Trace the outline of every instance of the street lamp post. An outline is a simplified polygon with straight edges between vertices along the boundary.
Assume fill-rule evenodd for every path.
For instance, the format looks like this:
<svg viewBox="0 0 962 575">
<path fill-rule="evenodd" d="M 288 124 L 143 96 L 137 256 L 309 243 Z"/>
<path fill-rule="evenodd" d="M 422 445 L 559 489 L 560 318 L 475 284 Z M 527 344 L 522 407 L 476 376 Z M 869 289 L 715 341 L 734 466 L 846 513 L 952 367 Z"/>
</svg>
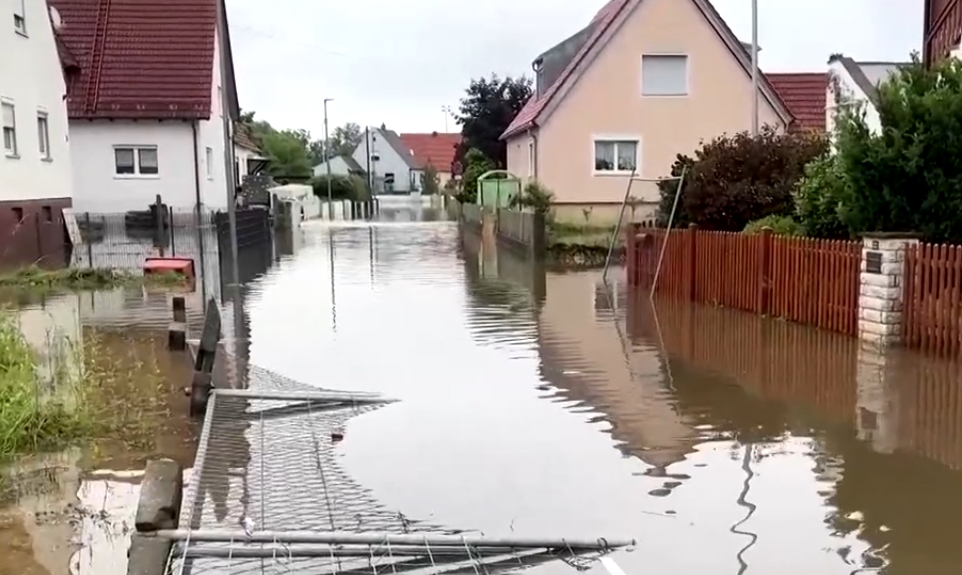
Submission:
<svg viewBox="0 0 962 575">
<path fill-rule="evenodd" d="M 326 169 L 327 181 L 328 211 L 329 218 L 333 220 L 332 205 L 332 184 L 331 177 L 330 154 L 330 149 L 328 127 L 328 114 L 327 109 L 328 102 L 333 101 L 332 97 L 323 99 L 324 123 L 324 149 Z"/>
</svg>

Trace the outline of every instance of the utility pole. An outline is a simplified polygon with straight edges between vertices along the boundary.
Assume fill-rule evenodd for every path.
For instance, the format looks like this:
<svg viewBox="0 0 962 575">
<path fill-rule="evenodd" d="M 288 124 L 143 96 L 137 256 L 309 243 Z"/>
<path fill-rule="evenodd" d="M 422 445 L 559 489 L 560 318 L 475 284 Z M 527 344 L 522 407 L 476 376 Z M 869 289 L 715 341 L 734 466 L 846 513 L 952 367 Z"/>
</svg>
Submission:
<svg viewBox="0 0 962 575">
<path fill-rule="evenodd" d="M 236 210 L 236 199 L 235 162 L 233 142 L 233 122 L 228 94 L 227 53 L 227 37 L 225 8 L 223 0 L 216 0 L 217 14 L 217 32 L 220 57 L 220 66 L 219 75 L 220 79 L 219 102 L 224 135 L 223 136 L 225 171 L 225 179 L 227 187 L 229 231 L 230 237 L 232 265 L 232 280 L 235 290 L 239 290 L 238 249 Z"/>
<path fill-rule="evenodd" d="M 446 105 L 442 105 L 442 111 L 444 115 L 444 130 L 446 134 L 448 131 L 448 121 L 449 117 L 452 113 L 451 107 Z"/>
<path fill-rule="evenodd" d="M 751 131 L 753 136 L 757 136 L 759 132 L 759 100 L 758 96 L 759 86 L 758 45 L 758 0 L 751 0 L 752 24 L 752 51 L 751 55 L 752 65 L 751 75 L 752 81 L 752 118 Z"/>
<path fill-rule="evenodd" d="M 366 163 L 366 168 L 368 180 L 369 188 L 373 195 L 373 182 L 371 168 L 371 160 L 370 137 L 370 128 L 366 126 L 365 131 L 365 141 Z"/>
<path fill-rule="evenodd" d="M 330 148 L 328 128 L 328 103 L 334 99 L 328 98 L 323 99 L 324 125 L 324 147 L 327 181 L 328 211 L 330 219 L 333 219 L 332 208 L 332 188 L 330 158 Z"/>
</svg>

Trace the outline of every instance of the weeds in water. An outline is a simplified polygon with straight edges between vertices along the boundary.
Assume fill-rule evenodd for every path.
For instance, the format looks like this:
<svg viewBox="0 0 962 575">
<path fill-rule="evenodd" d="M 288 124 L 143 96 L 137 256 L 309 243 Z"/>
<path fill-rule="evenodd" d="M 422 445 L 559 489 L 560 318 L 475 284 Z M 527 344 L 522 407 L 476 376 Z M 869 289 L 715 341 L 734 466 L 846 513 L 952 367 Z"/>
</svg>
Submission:
<svg viewBox="0 0 962 575">
<path fill-rule="evenodd" d="M 80 341 L 61 340 L 47 343 L 45 354 L 38 353 L 23 336 L 14 313 L 0 311 L 0 460 L 21 453 L 51 450 L 84 440 L 104 439 L 120 441 L 125 450 L 143 451 L 152 448 L 159 423 L 169 419 L 167 382 L 160 368 L 155 348 L 156 340 L 118 332 L 101 332 L 85 329 Z"/>
<path fill-rule="evenodd" d="M 4 313 L 0 315 L 0 458 L 16 453 L 52 448 L 83 435 L 88 430 L 88 423 L 82 411 L 75 408 L 74 391 L 71 382 L 49 382 L 54 385 L 44 385 L 39 372 L 37 354 L 23 336 L 14 316 Z"/>
<path fill-rule="evenodd" d="M 185 276 L 174 273 L 168 273 L 145 275 L 136 274 L 128 271 L 102 268 L 69 268 L 46 270 L 33 265 L 10 273 L 0 274 L 0 288 L 17 288 L 33 291 L 84 290 L 96 290 L 116 287 L 146 285 L 176 286 L 186 284 Z"/>
</svg>

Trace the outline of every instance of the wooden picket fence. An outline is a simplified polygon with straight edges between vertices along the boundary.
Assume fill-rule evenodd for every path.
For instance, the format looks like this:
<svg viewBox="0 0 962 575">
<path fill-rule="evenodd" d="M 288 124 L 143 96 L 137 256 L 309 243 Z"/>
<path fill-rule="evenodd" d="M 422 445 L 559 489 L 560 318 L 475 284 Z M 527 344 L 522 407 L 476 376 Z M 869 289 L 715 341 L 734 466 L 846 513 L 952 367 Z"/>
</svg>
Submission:
<svg viewBox="0 0 962 575">
<path fill-rule="evenodd" d="M 702 231 L 695 228 L 667 230 L 647 228 L 635 224 L 628 227 L 626 242 L 628 276 L 630 284 L 678 298 L 777 317 L 849 335 L 857 335 L 861 242 L 818 240 L 803 238 L 776 237 L 768 231 L 753 235 L 739 233 Z M 662 248 L 667 243 L 660 272 L 655 276 Z"/>
<path fill-rule="evenodd" d="M 958 356 L 962 349 L 962 246 L 954 246 L 922 243 L 908 247 L 905 256 L 905 281 L 903 293 L 903 330 L 902 337 L 904 345 L 944 356 Z"/>
</svg>

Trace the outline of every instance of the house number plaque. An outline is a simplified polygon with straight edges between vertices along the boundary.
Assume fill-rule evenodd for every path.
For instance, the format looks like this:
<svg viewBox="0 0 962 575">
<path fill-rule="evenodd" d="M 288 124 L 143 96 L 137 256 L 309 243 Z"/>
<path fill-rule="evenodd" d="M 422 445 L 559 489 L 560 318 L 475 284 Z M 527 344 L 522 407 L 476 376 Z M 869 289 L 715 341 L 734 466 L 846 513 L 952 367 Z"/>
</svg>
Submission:
<svg viewBox="0 0 962 575">
<path fill-rule="evenodd" d="M 866 251 L 866 273 L 881 274 L 882 272 L 882 253 L 877 251 Z"/>
</svg>

